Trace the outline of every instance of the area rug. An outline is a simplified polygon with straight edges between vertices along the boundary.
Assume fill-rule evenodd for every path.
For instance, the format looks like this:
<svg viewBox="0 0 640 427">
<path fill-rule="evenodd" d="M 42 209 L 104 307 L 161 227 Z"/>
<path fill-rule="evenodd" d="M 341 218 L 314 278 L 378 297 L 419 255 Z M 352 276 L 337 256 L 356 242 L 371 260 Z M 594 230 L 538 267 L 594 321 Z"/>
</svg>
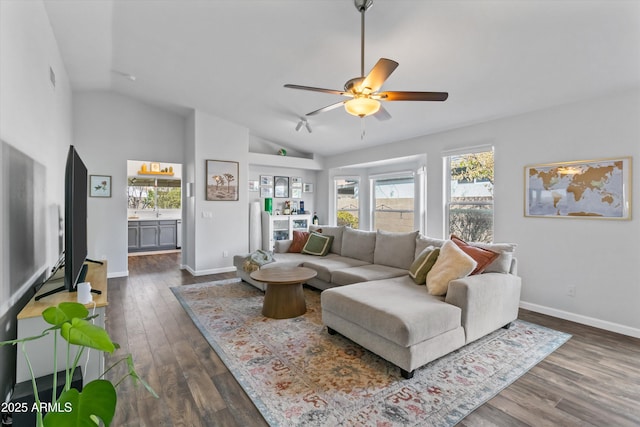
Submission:
<svg viewBox="0 0 640 427">
<path fill-rule="evenodd" d="M 172 290 L 203 335 L 244 389 L 269 424 L 273 426 L 452 426 L 514 381 L 569 339 L 570 335 L 519 320 L 508 330 L 501 329 L 459 350 L 417 369 L 413 378 L 408 381 L 402 378 L 397 367 L 340 335 L 329 335 L 321 320 L 320 291 L 305 289 L 307 313 L 294 319 L 274 320 L 261 315 L 264 293 L 236 278 L 223 281 L 175 287 Z"/>
</svg>

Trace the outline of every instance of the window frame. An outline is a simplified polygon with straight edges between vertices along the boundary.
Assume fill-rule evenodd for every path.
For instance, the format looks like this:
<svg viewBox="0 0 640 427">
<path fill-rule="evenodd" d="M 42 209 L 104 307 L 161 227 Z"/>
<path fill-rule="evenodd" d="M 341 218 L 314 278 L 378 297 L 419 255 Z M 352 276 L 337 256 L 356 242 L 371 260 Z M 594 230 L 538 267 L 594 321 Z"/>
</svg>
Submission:
<svg viewBox="0 0 640 427">
<path fill-rule="evenodd" d="M 378 228 L 375 221 L 376 213 L 376 181 L 380 180 L 412 178 L 413 182 L 413 208 L 412 213 L 414 218 L 413 223 L 412 230 L 416 229 L 421 230 L 423 220 L 421 218 L 422 209 L 419 207 L 423 204 L 420 199 L 422 198 L 421 193 L 422 186 L 420 182 L 422 175 L 420 174 L 420 170 L 416 171 L 410 170 L 403 170 L 394 172 L 373 174 L 368 175 L 370 192 L 369 221 L 371 231 L 372 230 L 377 230 Z"/>
<path fill-rule="evenodd" d="M 333 198 L 334 206 L 333 213 L 332 217 L 333 225 L 338 225 L 338 213 L 341 211 L 338 207 L 338 180 L 351 180 L 357 182 L 358 194 L 358 206 L 357 208 L 358 228 L 360 228 L 362 216 L 362 198 L 360 197 L 361 193 L 362 180 L 361 176 L 357 175 L 338 175 L 333 177 Z"/>
<path fill-rule="evenodd" d="M 443 236 L 449 237 L 451 228 L 450 219 L 450 208 L 453 204 L 458 205 L 464 204 L 467 205 L 483 205 L 492 207 L 492 214 L 491 229 L 492 243 L 495 236 L 495 147 L 492 145 L 480 145 L 445 151 L 442 152 L 443 166 Z M 494 182 L 492 183 L 491 202 L 479 202 L 459 203 L 461 202 L 452 203 L 451 198 L 451 161 L 452 157 L 482 153 L 484 152 L 492 152 L 494 160 Z"/>
</svg>

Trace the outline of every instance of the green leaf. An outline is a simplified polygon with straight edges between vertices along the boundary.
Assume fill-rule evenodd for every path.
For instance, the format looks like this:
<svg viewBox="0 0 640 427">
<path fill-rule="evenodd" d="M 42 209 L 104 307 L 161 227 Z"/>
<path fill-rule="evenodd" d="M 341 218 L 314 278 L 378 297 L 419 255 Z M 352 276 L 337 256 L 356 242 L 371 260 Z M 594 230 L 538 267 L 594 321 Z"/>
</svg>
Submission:
<svg viewBox="0 0 640 427">
<path fill-rule="evenodd" d="M 76 302 L 61 302 L 58 306 L 46 308 L 42 314 L 43 319 L 48 323 L 55 326 L 59 326 L 66 322 L 72 321 L 70 319 L 77 318 L 83 319 L 88 316 L 89 312 L 85 306 Z"/>
<path fill-rule="evenodd" d="M 0 346 L 9 345 L 15 345 L 24 342 L 26 342 L 39 339 L 49 334 L 49 333 L 50 332 L 44 331 L 41 335 L 28 337 L 20 339 L 5 341 L 0 342 Z"/>
<path fill-rule="evenodd" d="M 149 384 L 143 379 L 139 375 L 136 371 L 133 363 L 133 359 L 130 353 L 127 358 L 127 362 L 129 374 L 133 379 L 135 384 L 138 381 L 144 386 L 146 390 L 156 398 L 160 398 L 157 394 Z"/>
<path fill-rule="evenodd" d="M 48 412 L 44 419 L 44 427 L 96 427 L 95 418 L 101 419 L 105 426 L 109 426 L 114 416 L 117 402 L 117 395 L 114 387 L 108 380 L 94 380 L 89 383 L 79 392 L 73 388 L 63 392 L 59 398 L 57 411 Z"/>
<path fill-rule="evenodd" d="M 72 344 L 89 347 L 95 349 L 111 353 L 115 350 L 115 346 L 106 331 L 102 328 L 94 325 L 86 320 L 77 318 L 73 318 L 70 323 L 63 323 L 61 330 L 61 334 L 65 340 Z"/>
</svg>

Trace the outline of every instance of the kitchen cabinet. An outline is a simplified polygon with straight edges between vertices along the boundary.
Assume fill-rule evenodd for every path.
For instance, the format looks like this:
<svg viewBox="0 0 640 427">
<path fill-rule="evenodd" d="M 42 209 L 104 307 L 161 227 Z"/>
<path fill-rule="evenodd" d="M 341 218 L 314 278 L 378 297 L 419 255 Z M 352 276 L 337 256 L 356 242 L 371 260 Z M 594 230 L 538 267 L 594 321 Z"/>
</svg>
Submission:
<svg viewBox="0 0 640 427">
<path fill-rule="evenodd" d="M 142 220 L 138 221 L 129 221 L 128 226 L 128 252 L 161 250 L 170 249 L 176 249 L 177 245 L 177 227 L 176 220 Z"/>
<path fill-rule="evenodd" d="M 289 240 L 293 238 L 293 231 L 307 231 L 311 222 L 311 215 L 271 215 L 267 212 L 262 212 L 262 240 L 263 250 L 273 251 L 276 240 Z"/>
</svg>

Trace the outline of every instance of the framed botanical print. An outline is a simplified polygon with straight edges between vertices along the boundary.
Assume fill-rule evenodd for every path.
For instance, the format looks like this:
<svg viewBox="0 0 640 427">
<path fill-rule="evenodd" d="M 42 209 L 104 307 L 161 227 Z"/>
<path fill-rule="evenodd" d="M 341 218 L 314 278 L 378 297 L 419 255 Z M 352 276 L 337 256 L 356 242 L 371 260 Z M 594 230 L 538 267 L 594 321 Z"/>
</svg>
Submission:
<svg viewBox="0 0 640 427">
<path fill-rule="evenodd" d="M 103 175 L 90 175 L 90 197 L 111 197 L 111 176 Z"/>
</svg>

